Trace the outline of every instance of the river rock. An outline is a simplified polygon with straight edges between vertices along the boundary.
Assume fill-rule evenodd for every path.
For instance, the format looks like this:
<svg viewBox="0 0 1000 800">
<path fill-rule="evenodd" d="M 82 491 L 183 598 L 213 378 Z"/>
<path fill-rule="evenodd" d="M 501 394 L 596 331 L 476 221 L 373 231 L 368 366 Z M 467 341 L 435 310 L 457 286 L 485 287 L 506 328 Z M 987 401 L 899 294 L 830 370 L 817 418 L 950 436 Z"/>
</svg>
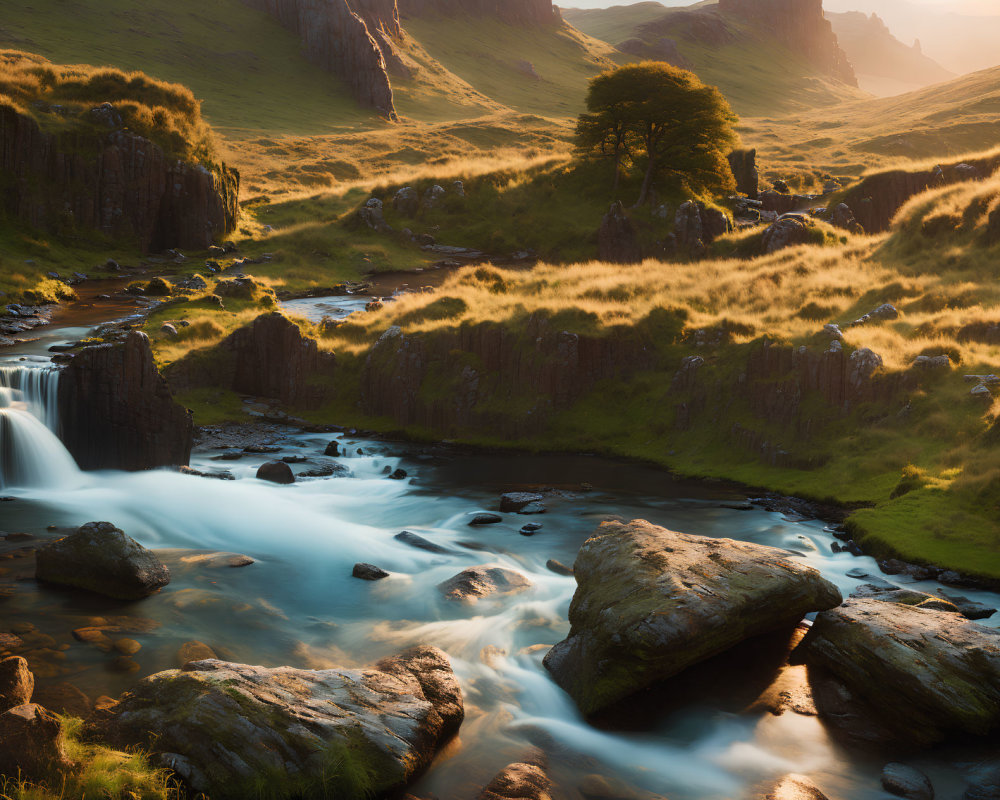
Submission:
<svg viewBox="0 0 1000 800">
<path fill-rule="evenodd" d="M 212 648 L 204 643 L 196 640 L 184 643 L 178 650 L 177 659 L 178 663 L 183 666 L 190 662 L 217 659 L 218 657 Z"/>
<path fill-rule="evenodd" d="M 880 779 L 883 787 L 887 792 L 907 800 L 934 800 L 935 793 L 930 780 L 924 773 L 912 767 L 896 762 L 888 764 L 883 768 Z"/>
<path fill-rule="evenodd" d="M 812 780 L 805 776 L 797 774 L 787 774 L 780 779 L 774 785 L 755 796 L 755 800 L 829 800 Z"/>
<path fill-rule="evenodd" d="M 969 783 L 964 796 L 964 800 L 1000 800 L 1000 764 L 993 763 L 978 768 L 969 779 Z"/>
<path fill-rule="evenodd" d="M 396 540 L 415 548 L 438 554 L 444 554 L 452 552 L 449 549 L 432 542 L 423 537 L 409 531 L 402 531 L 394 537 Z"/>
<path fill-rule="evenodd" d="M 0 712 L 4 712 L 16 706 L 26 704 L 30 702 L 34 688 L 34 677 L 28 667 L 27 661 L 23 658 L 15 656 L 0 660 Z"/>
<path fill-rule="evenodd" d="M 496 514 L 488 513 L 476 513 L 468 523 L 469 526 L 481 526 L 495 524 L 502 522 L 503 518 Z"/>
<path fill-rule="evenodd" d="M 800 647 L 803 659 L 812 667 L 824 669 L 846 688 L 858 715 L 878 720 L 880 724 L 892 730 L 900 741 L 926 745 L 957 735 L 986 735 L 1000 728 L 1000 631 L 974 624 L 953 613 L 867 599 L 850 599 L 840 607 L 820 614 Z M 843 721 L 844 714 L 816 696 L 819 713 L 850 735 L 852 731 Z"/>
<path fill-rule="evenodd" d="M 57 716 L 39 705 L 29 703 L 14 707 L 0 715 L 0 775 L 15 776 L 31 780 L 46 778 L 54 771 L 63 771 L 71 766 L 63 750 L 62 737 L 62 724 Z"/>
<path fill-rule="evenodd" d="M 282 461 L 271 461 L 261 465 L 256 474 L 257 479 L 283 485 L 293 484 L 295 481 L 295 476 L 289 465 Z"/>
<path fill-rule="evenodd" d="M 574 572 L 573 568 L 569 567 L 554 559 L 549 559 L 546 563 L 546 567 L 553 573 L 564 576 L 573 576 Z"/>
<path fill-rule="evenodd" d="M 374 565 L 365 563 L 358 563 L 353 566 L 352 576 L 363 580 L 372 581 L 377 581 L 389 577 L 389 573 L 383 569 Z"/>
<path fill-rule="evenodd" d="M 515 571 L 499 567 L 479 566 L 467 569 L 438 585 L 438 589 L 448 599 L 473 602 L 482 597 L 512 594 L 527 590 L 533 585 L 526 577 Z"/>
<path fill-rule="evenodd" d="M 36 552 L 36 578 L 40 581 L 79 588 L 117 599 L 132 600 L 147 597 L 169 583 L 171 574 L 156 555 L 109 522 L 91 522 L 82 526 L 73 534 L 49 544 Z"/>
<path fill-rule="evenodd" d="M 968 619 L 973 620 L 987 619 L 995 614 L 997 609 L 991 607 L 979 602 L 971 600 L 967 597 L 955 594 L 944 589 L 938 589 L 939 592 L 946 602 L 956 607 L 957 611 Z"/>
<path fill-rule="evenodd" d="M 267 668 L 212 660 L 190 663 L 182 670 L 170 670 L 145 678 L 96 724 L 91 733 L 117 746 L 142 744 L 160 755 L 161 763 L 177 772 L 193 789 L 219 800 L 242 800 L 251 796 L 295 796 L 317 785 L 324 786 L 324 796 L 381 797 L 399 791 L 430 764 L 440 745 L 456 734 L 464 716 L 462 692 L 445 654 L 434 647 L 416 647 L 367 669 L 300 670 L 291 667 Z"/>
<path fill-rule="evenodd" d="M 578 587 L 569 610 L 570 634 L 546 655 L 544 664 L 586 715 L 601 710 L 637 691 L 676 674 L 753 636 L 794 625 L 808 612 L 832 608 L 841 602 L 840 592 L 814 569 L 789 559 L 787 551 L 740 541 L 714 539 L 671 531 L 640 519 L 630 522 L 605 522 L 581 548 L 574 569 Z"/>
<path fill-rule="evenodd" d="M 494 777 L 480 794 L 478 800 L 551 800 L 550 790 L 551 782 L 546 773 L 544 756 L 540 753 L 522 762 L 510 764 Z"/>
<path fill-rule="evenodd" d="M 501 513 L 516 513 L 532 503 L 540 502 L 544 499 L 543 495 L 534 493 L 524 492 L 515 492 L 511 493 L 506 493 L 501 496 L 499 509 Z"/>
</svg>

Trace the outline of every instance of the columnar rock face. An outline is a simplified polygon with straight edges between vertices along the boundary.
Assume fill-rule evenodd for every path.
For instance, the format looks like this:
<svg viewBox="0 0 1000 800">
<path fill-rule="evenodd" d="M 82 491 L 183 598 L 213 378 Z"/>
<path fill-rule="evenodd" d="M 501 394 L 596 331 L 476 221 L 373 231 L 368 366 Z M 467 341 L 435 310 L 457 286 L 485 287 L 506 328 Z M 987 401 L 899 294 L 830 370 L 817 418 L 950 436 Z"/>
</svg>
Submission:
<svg viewBox="0 0 1000 800">
<path fill-rule="evenodd" d="M 453 16 L 493 17 L 507 23 L 521 25 L 553 24 L 561 21 L 561 16 L 550 0 L 399 0 L 399 8 L 404 16 L 418 16 L 432 14 Z"/>
<path fill-rule="evenodd" d="M 744 20 L 775 37 L 786 47 L 805 56 L 814 64 L 843 82 L 853 86 L 858 86 L 857 78 L 846 55 L 840 47 L 831 23 L 824 16 L 822 0 L 719 0 L 719 9 L 723 14 Z"/>
<path fill-rule="evenodd" d="M 728 157 L 731 169 L 736 181 L 737 191 L 746 195 L 751 199 L 757 199 L 759 192 L 759 175 L 756 160 L 757 149 L 739 149 L 731 152 Z"/>
<path fill-rule="evenodd" d="M 59 382 L 59 406 L 62 440 L 82 469 L 102 469 L 140 470 L 164 466 L 187 465 L 194 437 L 190 413 L 175 402 L 166 382 L 158 372 L 147 335 L 133 330 L 122 345 L 98 345 L 81 350 L 62 372 Z"/>
<path fill-rule="evenodd" d="M 301 38 L 306 56 L 310 61 L 345 80 L 360 103 L 391 119 L 396 119 L 392 90 L 382 50 L 373 33 L 395 36 L 399 34 L 399 20 L 394 0 L 244 0 L 250 5 L 271 14 L 283 25 Z"/>
<path fill-rule="evenodd" d="M 795 625 L 808 612 L 832 608 L 841 602 L 839 591 L 812 568 L 796 562 L 787 552 L 755 544 L 672 532 L 639 519 L 629 523 L 607 522 L 582 546 L 573 568 L 578 585 L 569 612 L 570 636 L 552 648 L 543 661 L 555 680 L 570 694 L 584 713 L 597 712 L 632 694 L 757 635 Z"/>
<path fill-rule="evenodd" d="M 543 426 L 551 410 L 566 407 L 598 381 L 651 364 L 653 339 L 638 326 L 625 336 L 588 337 L 559 329 L 540 313 L 529 320 L 523 333 L 495 324 L 468 325 L 436 335 L 405 334 L 397 327 L 390 328 L 371 349 L 362 374 L 362 406 L 367 413 L 391 417 L 403 425 L 421 425 L 453 433 L 472 426 L 509 435 L 529 434 Z"/>
<path fill-rule="evenodd" d="M 213 172 L 204 166 L 168 158 L 156 143 L 125 130 L 58 135 L 42 131 L 35 119 L 0 104 L 0 182 L 7 187 L 0 196 L 0 208 L 6 214 L 37 229 L 52 233 L 66 233 L 78 229 L 97 230 L 112 237 L 136 240 L 145 251 L 177 247 L 203 250 L 235 228 L 238 214 L 239 173 L 224 166 Z"/>
<path fill-rule="evenodd" d="M 114 744 L 134 746 L 139 741 L 160 754 L 162 763 L 181 775 L 192 788 L 223 800 L 262 795 L 278 797 L 314 795 L 319 787 L 323 796 L 381 798 L 396 794 L 429 765 L 440 746 L 457 733 L 465 714 L 461 690 L 445 654 L 433 647 L 416 647 L 395 658 L 382 660 L 372 669 L 333 669 L 314 671 L 282 667 L 274 669 L 210 660 L 189 663 L 182 669 L 160 673 L 143 680 L 95 726 L 95 733 Z"/>
<path fill-rule="evenodd" d="M 196 354 L 175 363 L 166 371 L 171 386 L 178 390 L 207 386 L 221 387 L 252 396 L 277 399 L 288 405 L 296 407 L 311 407 L 321 404 L 324 398 L 323 387 L 314 383 L 318 379 L 332 379 L 335 363 L 334 355 L 320 353 L 316 341 L 303 336 L 296 325 L 278 312 L 258 316 L 250 325 L 236 331 L 220 343 L 209 356 Z"/>
</svg>

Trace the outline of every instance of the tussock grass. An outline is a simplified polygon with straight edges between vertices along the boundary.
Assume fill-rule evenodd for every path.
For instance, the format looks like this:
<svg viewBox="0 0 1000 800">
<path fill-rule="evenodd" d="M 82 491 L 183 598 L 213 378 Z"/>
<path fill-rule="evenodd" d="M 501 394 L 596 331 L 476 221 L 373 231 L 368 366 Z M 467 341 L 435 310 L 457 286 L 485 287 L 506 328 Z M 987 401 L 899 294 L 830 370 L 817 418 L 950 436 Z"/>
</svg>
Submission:
<svg viewBox="0 0 1000 800">
<path fill-rule="evenodd" d="M 112 103 L 127 128 L 158 143 L 168 154 L 178 158 L 209 161 L 213 150 L 210 129 L 201 116 L 200 104 L 188 88 L 154 79 L 142 73 L 85 65 L 55 65 L 40 56 L 15 50 L 0 50 L 0 103 L 33 117 L 46 129 L 74 129 L 99 131 L 103 125 L 86 113 L 99 104 Z"/>
<path fill-rule="evenodd" d="M 168 770 L 153 766 L 149 757 L 144 752 L 116 750 L 105 746 L 84 742 L 81 737 L 83 722 L 79 718 L 63 717 L 65 754 L 77 766 L 66 775 L 54 777 L 46 781 L 36 782 L 0 777 L 0 800 L 186 800 L 189 796 Z"/>
</svg>

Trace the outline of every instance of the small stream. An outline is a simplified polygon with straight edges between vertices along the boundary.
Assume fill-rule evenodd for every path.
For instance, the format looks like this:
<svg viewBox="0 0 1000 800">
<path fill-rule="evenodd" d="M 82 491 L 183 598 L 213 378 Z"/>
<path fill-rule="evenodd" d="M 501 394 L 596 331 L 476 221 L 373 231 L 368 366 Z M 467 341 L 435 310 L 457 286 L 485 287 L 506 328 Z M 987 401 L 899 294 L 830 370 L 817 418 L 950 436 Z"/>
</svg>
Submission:
<svg viewBox="0 0 1000 800">
<path fill-rule="evenodd" d="M 569 799 L 588 774 L 625 781 L 636 796 L 699 800 L 748 797 L 758 782 L 792 772 L 808 774 L 832 800 L 884 799 L 877 776 L 885 760 L 849 753 L 832 741 L 816 717 L 743 711 L 753 696 L 781 674 L 785 642 L 770 643 L 778 658 L 743 647 L 723 657 L 698 681 L 685 681 L 683 693 L 655 692 L 592 724 L 582 720 L 567 696 L 549 679 L 541 663 L 545 650 L 568 633 L 566 615 L 576 582 L 546 568 L 549 558 L 571 565 L 582 542 L 608 517 L 641 518 L 682 531 L 789 548 L 849 594 L 862 580 L 847 577 L 852 568 L 880 574 L 873 559 L 831 552 L 832 536 L 823 522 L 740 508 L 746 497 L 721 485 L 678 480 L 659 470 L 595 457 L 468 454 L 446 448 L 370 441 L 349 433 L 312 434 L 266 425 L 259 441 L 275 451 L 256 455 L 211 437 L 196 448 L 190 465 L 201 472 L 229 471 L 235 480 L 216 480 L 163 471 L 82 473 L 64 464 L 1 490 L 0 530 L 50 539 L 49 526 L 75 526 L 91 520 L 109 520 L 148 547 L 159 549 L 174 578 L 161 593 L 129 605 L 35 584 L 31 552 L 0 540 L 0 586 L 14 587 L 10 599 L 0 600 L 0 632 L 13 631 L 23 639 L 41 692 L 80 690 L 92 701 L 102 695 L 116 696 L 144 675 L 181 665 L 180 648 L 190 641 L 204 642 L 224 659 L 270 666 L 363 666 L 418 642 L 444 648 L 462 682 L 467 714 L 460 736 L 412 791 L 417 796 L 470 799 L 495 773 L 539 743 L 551 754 L 553 778 Z M 495 564 L 522 572 L 533 586 L 521 594 L 467 605 L 444 599 L 435 587 L 466 567 Z M 941 800 L 961 799 L 964 773 L 978 756 L 967 750 L 925 757 L 918 765 L 932 777 Z M 471 513 L 497 509 L 500 492 L 546 486 L 545 515 L 506 515 L 499 525 L 469 527 Z M 341 477 L 303 479 L 289 487 L 255 480 L 258 465 L 285 456 L 305 459 L 292 466 L 297 473 L 336 461 L 350 471 Z M 77 640 L 73 630 L 110 623 L 142 647 L 130 657 Z M 291 301 L 285 308 L 314 319 L 348 313 L 369 298 L 336 298 Z M 59 424 L 10 391 L 0 416 L 31 415 L 51 448 Z M 0 365 L 45 368 L 45 360 L 35 345 L 0 354 Z M 393 574 L 373 584 L 350 577 L 355 562 L 372 562 Z M 407 529 L 446 549 L 442 554 L 417 550 L 393 538 Z M 47 331 L 48 343 L 79 338 L 77 322 Z M 246 554 L 255 563 L 235 569 L 219 553 Z M 964 590 L 967 596 L 997 606 L 1000 596 Z M 526 521 L 543 524 L 533 537 L 518 533 Z M 324 456 L 329 441 L 338 440 L 341 456 Z M 385 471 L 406 470 L 406 480 L 389 480 Z M 934 593 L 937 583 L 910 583 L 914 588 Z"/>
</svg>

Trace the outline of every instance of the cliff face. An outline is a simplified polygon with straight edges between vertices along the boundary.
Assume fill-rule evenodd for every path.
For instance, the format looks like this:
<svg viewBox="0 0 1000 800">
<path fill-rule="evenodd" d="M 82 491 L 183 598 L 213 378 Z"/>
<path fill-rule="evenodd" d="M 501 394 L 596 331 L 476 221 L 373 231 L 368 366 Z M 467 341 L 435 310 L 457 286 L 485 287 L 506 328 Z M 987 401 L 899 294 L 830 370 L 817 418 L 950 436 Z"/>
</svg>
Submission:
<svg viewBox="0 0 1000 800">
<path fill-rule="evenodd" d="M 59 384 L 59 405 L 63 442 L 82 469 L 114 469 L 135 471 L 165 466 L 187 465 L 192 445 L 193 427 L 189 412 L 174 401 L 167 383 L 157 370 L 147 336 L 134 330 L 122 345 L 99 345 L 81 350 L 61 374 Z"/>
<path fill-rule="evenodd" d="M 737 18 L 749 23 L 773 36 L 792 51 L 799 53 L 832 76 L 852 86 L 858 86 L 857 78 L 847 56 L 840 47 L 831 24 L 824 16 L 822 0 L 719 0 L 719 10 L 723 15 Z"/>
<path fill-rule="evenodd" d="M 113 237 L 137 240 L 143 250 L 174 248 L 206 249 L 215 240 L 236 228 L 239 174 L 223 165 L 216 173 L 204 167 L 168 158 L 157 144 L 126 130 L 54 134 L 43 131 L 34 119 L 0 104 L 0 184 L 6 188 L 0 196 L 0 206 L 5 214 L 51 234 L 81 229 L 96 229 Z"/>
<path fill-rule="evenodd" d="M 279 313 L 261 315 L 249 325 L 236 331 L 220 343 L 209 356 L 190 356 L 170 366 L 166 374 L 174 390 L 185 390 L 205 386 L 214 386 L 257 397 L 276 399 L 291 407 L 307 408 L 320 406 L 324 399 L 323 379 L 332 380 L 335 366 L 335 356 L 319 352 L 316 341 L 302 336 L 297 326 Z"/>
<path fill-rule="evenodd" d="M 509 24 L 520 25 L 546 25 L 555 23 L 561 20 L 560 13 L 550 0 L 399 0 L 399 9 L 403 15 L 412 16 L 432 15 L 453 16 L 492 17 Z"/>
<path fill-rule="evenodd" d="M 345 80 L 358 101 L 389 119 L 396 119 L 393 96 L 382 48 L 391 48 L 391 44 L 385 37 L 400 35 L 399 18 L 395 0 L 244 0 L 247 4 L 271 14 L 283 25 L 301 38 L 305 54 L 310 61 Z M 382 46 L 375 36 L 382 40 Z"/>
</svg>

